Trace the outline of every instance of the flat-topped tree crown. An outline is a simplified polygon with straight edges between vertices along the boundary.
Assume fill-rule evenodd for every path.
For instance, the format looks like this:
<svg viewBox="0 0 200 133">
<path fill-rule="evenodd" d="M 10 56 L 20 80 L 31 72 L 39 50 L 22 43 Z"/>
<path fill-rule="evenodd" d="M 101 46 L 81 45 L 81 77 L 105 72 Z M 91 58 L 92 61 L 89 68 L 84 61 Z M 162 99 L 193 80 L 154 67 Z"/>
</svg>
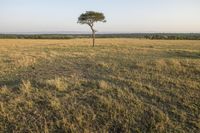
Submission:
<svg viewBox="0 0 200 133">
<path fill-rule="evenodd" d="M 95 43 L 95 34 L 96 30 L 94 28 L 94 23 L 99 22 L 106 22 L 104 14 L 99 12 L 91 11 L 86 11 L 86 13 L 81 14 L 78 19 L 78 23 L 82 24 L 86 24 L 89 25 L 92 31 L 93 43 L 93 47 Z"/>
<path fill-rule="evenodd" d="M 86 13 L 81 14 L 79 18 L 78 19 L 78 23 L 82 24 L 86 24 L 91 25 L 95 23 L 96 22 L 106 22 L 104 14 L 102 13 L 91 11 L 86 11 Z"/>
</svg>

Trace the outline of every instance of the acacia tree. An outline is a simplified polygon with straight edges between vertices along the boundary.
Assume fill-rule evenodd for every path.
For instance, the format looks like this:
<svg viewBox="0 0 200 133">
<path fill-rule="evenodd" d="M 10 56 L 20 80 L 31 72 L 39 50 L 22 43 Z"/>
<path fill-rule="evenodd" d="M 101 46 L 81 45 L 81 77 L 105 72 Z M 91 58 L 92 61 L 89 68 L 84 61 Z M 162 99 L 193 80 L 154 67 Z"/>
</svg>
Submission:
<svg viewBox="0 0 200 133">
<path fill-rule="evenodd" d="M 95 44 L 95 33 L 97 32 L 94 28 L 94 23 L 99 22 L 106 22 L 104 14 L 102 13 L 91 11 L 86 11 L 86 13 L 81 14 L 78 19 L 78 23 L 82 24 L 86 24 L 89 25 L 90 29 L 91 28 L 92 32 L 93 44 L 93 48 Z"/>
</svg>

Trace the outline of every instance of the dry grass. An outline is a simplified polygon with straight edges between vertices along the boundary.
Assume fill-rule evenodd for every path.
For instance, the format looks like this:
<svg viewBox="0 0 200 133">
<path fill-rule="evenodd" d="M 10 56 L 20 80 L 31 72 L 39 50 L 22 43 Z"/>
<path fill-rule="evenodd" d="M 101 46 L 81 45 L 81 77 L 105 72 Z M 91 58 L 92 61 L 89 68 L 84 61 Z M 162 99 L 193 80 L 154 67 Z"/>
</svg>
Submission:
<svg viewBox="0 0 200 133">
<path fill-rule="evenodd" d="M 91 46 L 91 40 L 87 39 L 57 40 L 0 40 L 0 132 L 103 132 L 200 132 L 200 41 L 179 41 L 149 40 L 127 39 L 121 39 L 97 39 L 97 45 L 93 49 Z"/>
</svg>

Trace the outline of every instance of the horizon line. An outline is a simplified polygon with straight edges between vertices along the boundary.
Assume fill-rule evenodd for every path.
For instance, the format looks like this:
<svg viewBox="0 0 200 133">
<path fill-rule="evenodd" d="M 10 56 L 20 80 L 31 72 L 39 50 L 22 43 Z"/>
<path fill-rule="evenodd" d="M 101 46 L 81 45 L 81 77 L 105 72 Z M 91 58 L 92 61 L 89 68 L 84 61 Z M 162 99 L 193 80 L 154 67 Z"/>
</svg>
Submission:
<svg viewBox="0 0 200 133">
<path fill-rule="evenodd" d="M 87 31 L 39 31 L 37 32 L 0 32 L 0 34 L 31 34 L 29 35 L 33 34 L 31 35 L 36 34 L 64 34 L 62 35 L 67 34 L 74 34 L 74 35 L 78 34 L 76 35 L 81 34 L 91 34 L 91 32 Z M 150 32 L 152 31 L 142 32 L 122 32 L 118 31 L 120 32 L 98 32 L 95 34 L 200 34 L 200 32 L 158 32 L 154 31 Z"/>
</svg>

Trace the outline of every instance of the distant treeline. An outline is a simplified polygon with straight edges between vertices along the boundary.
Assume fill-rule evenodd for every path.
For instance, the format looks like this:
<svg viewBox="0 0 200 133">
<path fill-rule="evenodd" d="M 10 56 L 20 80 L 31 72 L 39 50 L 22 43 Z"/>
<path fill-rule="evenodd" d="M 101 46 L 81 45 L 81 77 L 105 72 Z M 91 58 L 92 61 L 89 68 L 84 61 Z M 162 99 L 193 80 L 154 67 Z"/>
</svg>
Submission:
<svg viewBox="0 0 200 133">
<path fill-rule="evenodd" d="M 170 40 L 200 40 L 200 33 L 133 33 L 131 34 L 97 34 L 96 37 L 99 38 L 141 38 L 150 39 L 155 40 L 153 39 Z M 82 38 L 88 38 L 92 36 L 89 34 L 0 34 L 0 39 L 65 39 Z"/>
</svg>

